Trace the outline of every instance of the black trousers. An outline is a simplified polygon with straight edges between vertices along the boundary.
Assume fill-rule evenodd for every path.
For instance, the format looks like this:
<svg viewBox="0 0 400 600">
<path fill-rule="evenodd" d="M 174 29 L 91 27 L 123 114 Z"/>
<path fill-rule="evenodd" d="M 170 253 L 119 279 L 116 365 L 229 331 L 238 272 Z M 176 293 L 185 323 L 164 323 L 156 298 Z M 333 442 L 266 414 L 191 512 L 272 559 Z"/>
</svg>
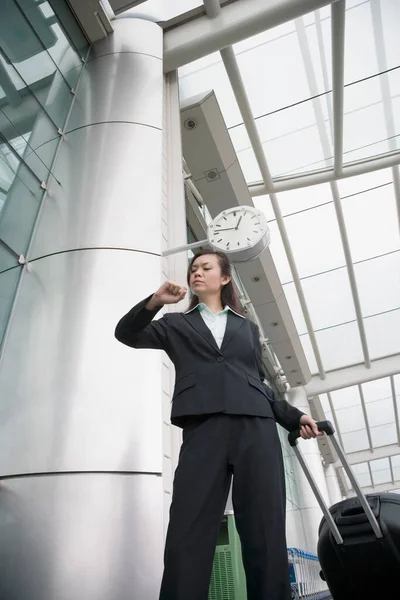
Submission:
<svg viewBox="0 0 400 600">
<path fill-rule="evenodd" d="M 175 474 L 169 526 L 166 541 L 164 563 L 165 567 L 159 600 L 207 600 L 217 536 L 225 508 L 233 473 L 233 501 L 236 524 L 241 541 L 244 567 L 246 575 L 248 600 L 291 600 L 285 533 L 285 511 L 286 505 L 284 473 L 281 447 L 276 425 L 273 419 L 238 415 L 219 414 L 192 418 L 185 427 L 179 462 Z"/>
</svg>

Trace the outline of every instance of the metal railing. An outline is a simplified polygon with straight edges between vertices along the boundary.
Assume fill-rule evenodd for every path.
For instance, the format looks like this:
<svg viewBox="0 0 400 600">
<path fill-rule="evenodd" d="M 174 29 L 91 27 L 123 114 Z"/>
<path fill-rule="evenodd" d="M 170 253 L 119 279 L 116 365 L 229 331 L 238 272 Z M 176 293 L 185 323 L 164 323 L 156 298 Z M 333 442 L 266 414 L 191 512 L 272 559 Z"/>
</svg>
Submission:
<svg viewBox="0 0 400 600">
<path fill-rule="evenodd" d="M 300 600 L 304 599 L 311 600 L 326 600 L 331 599 L 331 595 L 328 589 L 326 582 L 321 579 L 320 574 L 321 569 L 318 558 L 315 554 L 296 548 L 288 548 L 289 567 L 292 592 L 292 600 Z"/>
</svg>

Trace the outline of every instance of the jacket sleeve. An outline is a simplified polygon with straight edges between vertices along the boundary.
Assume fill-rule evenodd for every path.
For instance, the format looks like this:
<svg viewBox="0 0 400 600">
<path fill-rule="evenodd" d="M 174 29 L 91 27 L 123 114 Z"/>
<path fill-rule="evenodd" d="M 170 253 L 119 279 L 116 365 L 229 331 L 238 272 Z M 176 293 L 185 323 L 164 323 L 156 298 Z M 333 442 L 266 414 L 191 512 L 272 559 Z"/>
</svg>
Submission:
<svg viewBox="0 0 400 600">
<path fill-rule="evenodd" d="M 288 431 L 292 431 L 296 429 L 300 426 L 300 419 L 305 413 L 290 405 L 290 403 L 285 400 L 278 399 L 274 391 L 264 382 L 265 378 L 265 373 L 262 361 L 262 352 L 258 326 L 255 326 L 255 345 L 258 371 L 260 379 L 267 391 L 269 400 L 277 423 Z"/>
<path fill-rule="evenodd" d="M 132 308 L 126 315 L 121 318 L 116 327 L 115 332 L 115 336 L 117 340 L 124 344 L 134 348 L 160 349 L 168 351 L 168 321 L 167 314 L 158 320 L 152 321 L 160 309 L 154 310 L 149 310 L 144 307 L 153 295 L 150 295 Z"/>
</svg>

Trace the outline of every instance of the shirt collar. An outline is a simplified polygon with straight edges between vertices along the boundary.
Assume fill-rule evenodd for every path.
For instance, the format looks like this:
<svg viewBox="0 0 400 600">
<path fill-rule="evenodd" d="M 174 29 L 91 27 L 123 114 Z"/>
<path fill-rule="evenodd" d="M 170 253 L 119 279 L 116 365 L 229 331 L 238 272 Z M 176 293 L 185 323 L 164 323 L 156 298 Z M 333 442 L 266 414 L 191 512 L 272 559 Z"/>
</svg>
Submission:
<svg viewBox="0 0 400 600">
<path fill-rule="evenodd" d="M 200 312 L 204 310 L 207 310 L 212 314 L 210 310 L 205 303 L 198 303 L 196 306 L 189 310 L 185 312 L 184 313 L 184 314 L 188 314 L 192 312 L 197 309 Z M 235 311 L 230 307 L 226 305 L 223 310 L 219 313 L 216 314 L 219 314 L 226 313 L 229 311 L 238 316 L 244 319 L 245 317 Z"/>
</svg>

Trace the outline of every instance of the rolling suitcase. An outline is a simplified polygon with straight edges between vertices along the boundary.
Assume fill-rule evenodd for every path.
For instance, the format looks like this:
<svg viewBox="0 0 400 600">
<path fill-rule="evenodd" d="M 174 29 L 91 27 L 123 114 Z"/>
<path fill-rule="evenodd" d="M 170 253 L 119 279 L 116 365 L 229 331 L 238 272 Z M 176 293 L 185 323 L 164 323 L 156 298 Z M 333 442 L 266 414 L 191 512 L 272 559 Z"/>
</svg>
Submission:
<svg viewBox="0 0 400 600">
<path fill-rule="evenodd" d="M 321 567 L 321 576 L 326 582 L 334 600 L 389 600 L 400 597 L 400 495 L 391 493 L 364 495 L 339 444 L 334 435 L 334 428 L 328 420 L 317 423 L 319 429 L 331 437 L 333 445 L 358 497 L 344 500 L 328 509 L 297 445 L 299 430 L 289 433 L 288 438 L 302 467 L 324 515 L 319 528 L 319 536 L 317 552 Z"/>
</svg>

